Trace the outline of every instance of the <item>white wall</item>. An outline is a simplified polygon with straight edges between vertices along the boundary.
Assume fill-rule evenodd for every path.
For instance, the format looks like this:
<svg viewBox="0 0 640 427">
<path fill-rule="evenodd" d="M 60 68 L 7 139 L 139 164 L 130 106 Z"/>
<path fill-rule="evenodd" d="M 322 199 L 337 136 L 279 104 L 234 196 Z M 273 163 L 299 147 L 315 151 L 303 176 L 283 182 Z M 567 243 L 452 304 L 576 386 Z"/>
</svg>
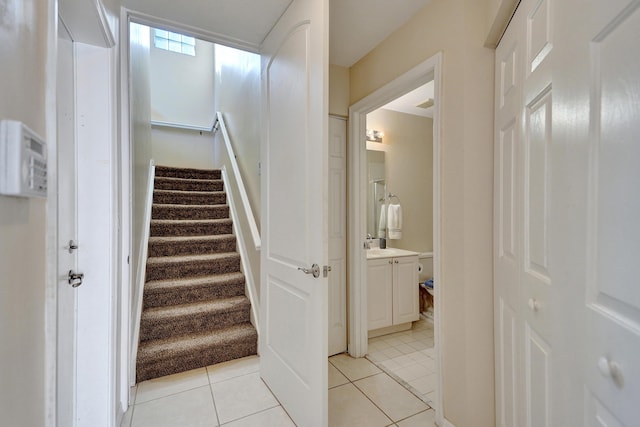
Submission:
<svg viewBox="0 0 640 427">
<path fill-rule="evenodd" d="M 151 130 L 151 137 L 152 141 L 151 146 L 152 156 L 156 165 L 179 167 L 186 167 L 207 169 L 211 169 L 215 167 L 214 160 L 214 152 L 213 148 L 214 138 L 213 134 L 209 132 L 160 126 L 153 126 Z"/>
<path fill-rule="evenodd" d="M 403 211 L 403 228 L 402 239 L 387 240 L 387 246 L 420 252 L 431 252 L 433 248 L 433 137 L 433 119 L 384 109 L 379 109 L 366 115 L 367 129 L 376 129 L 384 132 L 383 143 L 368 143 L 368 147 L 385 152 L 385 175 L 387 191 L 397 195 L 399 199 L 392 199 L 389 203 L 400 203 Z"/>
<path fill-rule="evenodd" d="M 144 221 L 146 195 L 148 182 L 149 162 L 152 157 L 151 137 L 150 76 L 150 31 L 149 27 L 133 23 L 130 26 L 130 69 L 131 76 L 130 111 L 132 134 L 131 148 L 133 169 L 132 198 L 132 228 L 133 244 L 131 257 L 132 261 L 132 272 L 135 282 L 141 262 L 140 258 L 144 229 L 147 225 Z M 136 285 L 132 290 L 132 302 L 136 292 Z M 134 324 L 137 319 L 133 319 Z"/>
<path fill-rule="evenodd" d="M 213 91 L 214 87 L 213 69 L 214 65 L 214 44 L 196 39 L 196 56 L 191 56 L 156 48 L 153 44 L 153 30 L 151 30 L 150 62 L 151 92 L 151 119 L 155 122 L 162 122 L 210 129 L 215 121 L 214 99 Z"/>
<path fill-rule="evenodd" d="M 0 414 L 1 424 L 11 426 L 37 427 L 45 424 L 45 389 L 46 385 L 45 366 L 45 276 L 46 265 L 45 242 L 46 229 L 45 200 L 0 196 Z M 54 23 L 53 16 L 48 16 L 52 1 L 0 0 L 0 59 L 2 74 L 0 81 L 0 119 L 20 120 L 44 138 L 47 138 L 47 117 L 45 107 L 47 92 L 47 69 L 55 64 L 47 64 L 48 30 Z"/>
<path fill-rule="evenodd" d="M 260 203 L 260 179 L 258 167 L 260 156 L 260 59 L 259 55 L 230 48 L 216 44 L 215 53 L 216 58 L 215 79 L 215 109 L 223 114 L 237 160 L 248 195 L 251 206 L 259 227 Z"/>
<path fill-rule="evenodd" d="M 441 128 L 441 247 L 442 362 L 444 416 L 457 427 L 487 427 L 495 425 L 494 400 L 492 225 L 493 175 L 493 51 L 483 47 L 487 33 L 488 0 L 432 0 L 403 26 L 382 42 L 350 69 L 350 100 L 354 103 L 439 52 L 443 52 L 443 86 Z"/>
</svg>

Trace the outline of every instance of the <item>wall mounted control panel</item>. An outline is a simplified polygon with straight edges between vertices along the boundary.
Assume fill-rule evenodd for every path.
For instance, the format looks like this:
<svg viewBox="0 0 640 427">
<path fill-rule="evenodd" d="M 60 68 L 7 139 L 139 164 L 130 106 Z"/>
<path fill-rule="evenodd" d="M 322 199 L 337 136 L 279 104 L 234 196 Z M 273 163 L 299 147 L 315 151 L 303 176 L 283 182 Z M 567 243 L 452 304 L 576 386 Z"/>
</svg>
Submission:
<svg viewBox="0 0 640 427">
<path fill-rule="evenodd" d="M 5 195 L 23 197 L 47 197 L 47 178 L 46 144 L 40 137 L 21 122 L 12 120 L 1 120 L 0 125 L 0 194 Z"/>
</svg>

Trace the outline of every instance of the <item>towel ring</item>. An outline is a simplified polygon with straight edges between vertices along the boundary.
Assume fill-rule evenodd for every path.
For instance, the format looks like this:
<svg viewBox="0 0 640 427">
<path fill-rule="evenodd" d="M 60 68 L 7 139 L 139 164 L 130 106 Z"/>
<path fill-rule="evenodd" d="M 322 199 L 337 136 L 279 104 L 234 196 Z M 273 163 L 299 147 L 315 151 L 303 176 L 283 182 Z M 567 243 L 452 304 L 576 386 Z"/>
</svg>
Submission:
<svg viewBox="0 0 640 427">
<path fill-rule="evenodd" d="M 389 201 L 394 198 L 397 199 L 398 202 L 400 202 L 400 200 L 398 196 L 392 193 L 389 193 L 388 195 L 388 199 Z"/>
</svg>

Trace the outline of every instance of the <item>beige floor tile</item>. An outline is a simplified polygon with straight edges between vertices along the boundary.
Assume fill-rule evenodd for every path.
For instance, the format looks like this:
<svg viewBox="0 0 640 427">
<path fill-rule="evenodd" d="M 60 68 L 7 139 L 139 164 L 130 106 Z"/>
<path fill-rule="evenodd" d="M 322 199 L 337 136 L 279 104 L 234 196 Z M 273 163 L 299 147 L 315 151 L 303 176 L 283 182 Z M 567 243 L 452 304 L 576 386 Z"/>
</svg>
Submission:
<svg viewBox="0 0 640 427">
<path fill-rule="evenodd" d="M 435 414 L 433 410 L 427 410 L 397 423 L 398 427 L 436 427 L 435 420 Z"/>
<path fill-rule="evenodd" d="M 407 354 L 412 353 L 416 351 L 414 342 L 413 342 L 409 344 L 402 343 L 404 344 L 400 344 L 395 347 L 397 350 L 403 354 Z"/>
<path fill-rule="evenodd" d="M 329 390 L 329 426 L 334 427 L 384 427 L 392 424 L 392 421 L 379 409 L 361 392 L 352 384 L 346 384 Z"/>
<path fill-rule="evenodd" d="M 258 372 L 260 360 L 258 356 L 251 356 L 233 360 L 227 362 L 211 365 L 206 368 L 210 383 L 214 383 L 224 381 L 228 379 L 233 378 L 251 373 Z"/>
<path fill-rule="evenodd" d="M 386 374 L 383 373 L 354 382 L 354 385 L 364 393 L 379 408 L 394 421 L 397 421 L 418 413 L 429 408 L 428 406 Z"/>
<path fill-rule="evenodd" d="M 427 400 L 432 408 L 436 406 L 436 393 L 437 392 L 434 391 L 424 394 L 424 396 Z"/>
<path fill-rule="evenodd" d="M 272 427 L 294 427 L 296 426 L 280 405 L 279 406 L 266 410 L 226 424 L 224 424 L 224 427 L 255 427 L 259 426 Z"/>
<path fill-rule="evenodd" d="M 393 372 L 406 382 L 410 382 L 418 378 L 423 377 L 429 374 L 429 373 L 425 367 L 419 364 L 414 364 L 398 369 Z"/>
<path fill-rule="evenodd" d="M 280 405 L 262 380 L 257 372 L 246 375 L 211 384 L 211 387 L 220 423 L 223 424 Z"/>
<path fill-rule="evenodd" d="M 135 405 L 138 386 L 137 384 L 131 387 L 130 388 L 130 392 L 129 390 L 130 395 L 129 397 L 129 401 L 131 404 L 132 406 L 134 403 Z"/>
<path fill-rule="evenodd" d="M 349 381 L 341 372 L 330 363 L 328 363 L 328 388 L 331 388 L 348 383 Z"/>
<path fill-rule="evenodd" d="M 131 427 L 209 427 L 218 425 L 214 405 L 209 386 L 205 386 L 135 405 Z"/>
<path fill-rule="evenodd" d="M 382 350 L 384 354 L 388 356 L 388 358 L 393 358 L 401 356 L 404 353 L 402 353 L 397 349 L 394 347 L 389 347 Z"/>
<path fill-rule="evenodd" d="M 389 359 L 389 357 L 381 351 L 378 351 L 374 352 L 370 352 L 370 353 L 366 355 L 367 359 L 368 359 L 376 363 L 381 362 L 382 362 Z"/>
<path fill-rule="evenodd" d="M 420 377 L 407 382 L 421 394 L 425 394 L 434 391 L 436 387 L 437 375 L 435 373 Z"/>
<path fill-rule="evenodd" d="M 130 427 L 131 424 L 134 407 L 132 404 L 125 413 L 121 422 L 120 427 Z"/>
<path fill-rule="evenodd" d="M 350 380 L 353 381 L 369 376 L 382 372 L 378 367 L 365 358 L 353 358 L 345 353 L 331 357 L 329 360 L 336 368 Z"/>
<path fill-rule="evenodd" d="M 209 384 L 207 373 L 205 367 L 193 370 L 158 378 L 139 383 L 137 387 L 136 398 L 135 403 L 138 404 L 185 391 L 204 386 Z"/>
</svg>

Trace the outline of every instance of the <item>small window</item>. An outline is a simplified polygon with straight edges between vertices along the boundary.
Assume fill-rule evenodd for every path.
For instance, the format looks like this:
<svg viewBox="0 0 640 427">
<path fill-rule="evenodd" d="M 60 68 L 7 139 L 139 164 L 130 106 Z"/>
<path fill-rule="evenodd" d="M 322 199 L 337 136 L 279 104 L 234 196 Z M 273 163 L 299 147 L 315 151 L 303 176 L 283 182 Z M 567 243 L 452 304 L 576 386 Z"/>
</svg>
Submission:
<svg viewBox="0 0 640 427">
<path fill-rule="evenodd" d="M 154 29 L 154 46 L 157 48 L 188 55 L 195 56 L 195 39 L 192 37 L 160 29 Z"/>
</svg>

